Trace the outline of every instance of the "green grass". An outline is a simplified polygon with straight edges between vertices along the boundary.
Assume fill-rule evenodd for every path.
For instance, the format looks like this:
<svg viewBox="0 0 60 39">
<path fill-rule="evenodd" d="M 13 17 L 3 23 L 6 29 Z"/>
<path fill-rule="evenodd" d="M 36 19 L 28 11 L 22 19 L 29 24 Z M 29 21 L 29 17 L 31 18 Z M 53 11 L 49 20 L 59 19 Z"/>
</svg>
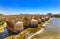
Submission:
<svg viewBox="0 0 60 39">
<path fill-rule="evenodd" d="M 2 21 L 0 21 L 0 25 L 3 25 L 5 23 Z"/>
</svg>

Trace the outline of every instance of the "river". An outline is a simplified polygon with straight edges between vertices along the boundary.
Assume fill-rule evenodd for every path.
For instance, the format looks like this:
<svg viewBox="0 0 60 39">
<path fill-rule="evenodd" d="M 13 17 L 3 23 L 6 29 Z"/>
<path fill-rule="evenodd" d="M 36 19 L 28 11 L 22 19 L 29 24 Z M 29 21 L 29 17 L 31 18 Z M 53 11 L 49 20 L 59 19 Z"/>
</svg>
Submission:
<svg viewBox="0 0 60 39">
<path fill-rule="evenodd" d="M 48 25 L 47 23 L 43 29 L 45 29 L 41 32 L 32 37 L 31 39 L 60 39 L 60 18 L 53 18 L 49 21 Z"/>
</svg>

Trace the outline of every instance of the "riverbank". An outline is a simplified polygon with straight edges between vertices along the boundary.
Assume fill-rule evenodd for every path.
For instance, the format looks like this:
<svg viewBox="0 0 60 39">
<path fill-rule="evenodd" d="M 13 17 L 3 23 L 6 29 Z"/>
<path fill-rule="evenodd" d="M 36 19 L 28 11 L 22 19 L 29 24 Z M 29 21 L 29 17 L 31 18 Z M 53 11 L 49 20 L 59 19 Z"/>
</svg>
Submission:
<svg viewBox="0 0 60 39">
<path fill-rule="evenodd" d="M 0 21 L 0 33 L 4 32 L 4 22 L 2 21 Z"/>
</svg>

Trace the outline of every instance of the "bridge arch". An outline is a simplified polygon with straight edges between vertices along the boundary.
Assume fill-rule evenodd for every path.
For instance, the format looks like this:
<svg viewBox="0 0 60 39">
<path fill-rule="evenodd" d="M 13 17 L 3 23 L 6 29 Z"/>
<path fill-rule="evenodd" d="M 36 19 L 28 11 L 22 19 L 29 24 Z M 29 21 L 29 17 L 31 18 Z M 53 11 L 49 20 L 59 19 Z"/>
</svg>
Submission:
<svg viewBox="0 0 60 39">
<path fill-rule="evenodd" d="M 7 18 L 3 19 L 1 17 L 0 21 L 4 21 L 6 25 L 7 29 L 13 32 L 17 32 L 19 30 L 15 30 L 19 28 L 14 28 L 18 26 L 20 29 L 21 32 L 24 28 L 22 30 L 23 25 L 21 27 L 21 22 L 23 24 L 22 21 L 18 21 L 20 22 L 20 26 L 17 25 L 19 25 L 17 20 L 11 18 Z"/>
</svg>

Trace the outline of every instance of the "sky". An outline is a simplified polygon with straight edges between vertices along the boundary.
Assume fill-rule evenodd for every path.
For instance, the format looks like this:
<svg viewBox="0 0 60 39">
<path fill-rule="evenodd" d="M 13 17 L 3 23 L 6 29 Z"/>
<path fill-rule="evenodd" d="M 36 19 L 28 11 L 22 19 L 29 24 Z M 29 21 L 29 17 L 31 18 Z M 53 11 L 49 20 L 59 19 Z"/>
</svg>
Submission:
<svg viewBox="0 0 60 39">
<path fill-rule="evenodd" d="M 0 14 L 10 15 L 17 14 L 45 14 L 50 13 L 57 14 L 58 13 L 59 15 L 60 11 L 60 0 L 0 0 Z"/>
</svg>

